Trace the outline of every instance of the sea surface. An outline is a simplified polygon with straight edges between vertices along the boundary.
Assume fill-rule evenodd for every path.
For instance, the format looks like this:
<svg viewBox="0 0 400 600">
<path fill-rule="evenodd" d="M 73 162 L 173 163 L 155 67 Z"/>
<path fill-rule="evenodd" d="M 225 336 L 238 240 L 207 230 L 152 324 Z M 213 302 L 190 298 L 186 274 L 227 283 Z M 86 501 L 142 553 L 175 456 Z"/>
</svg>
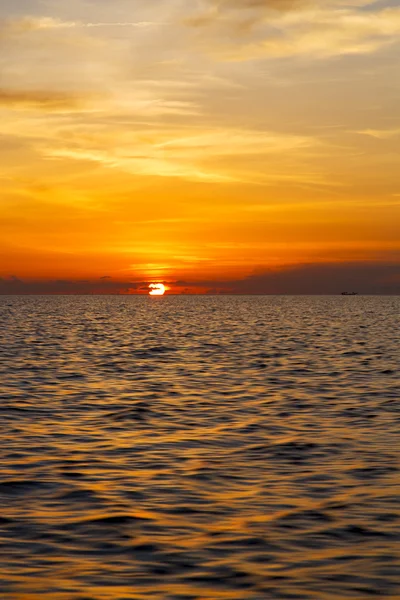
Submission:
<svg viewBox="0 0 400 600">
<path fill-rule="evenodd" d="M 0 599 L 5 600 L 258 600 L 269 599 L 328 600 L 400 598 L 399 329 L 400 297 L 275 297 L 271 296 L 177 297 L 17 297 L 0 297 L 0 561 Z"/>
</svg>

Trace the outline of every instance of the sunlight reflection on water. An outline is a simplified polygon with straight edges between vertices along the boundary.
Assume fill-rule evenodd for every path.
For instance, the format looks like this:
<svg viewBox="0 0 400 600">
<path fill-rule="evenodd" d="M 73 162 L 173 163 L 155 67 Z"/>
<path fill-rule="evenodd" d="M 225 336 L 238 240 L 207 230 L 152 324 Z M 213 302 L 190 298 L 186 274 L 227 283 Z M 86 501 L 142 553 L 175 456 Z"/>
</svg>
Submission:
<svg viewBox="0 0 400 600">
<path fill-rule="evenodd" d="M 163 297 L 158 300 L 135 297 L 0 297 L 0 387 L 2 426 L 0 498 L 0 544 L 3 564 L 0 594 L 7 600 L 140 600 L 145 598 L 258 600 L 266 598 L 335 599 L 400 596 L 396 548 L 399 542 L 398 435 L 399 426 L 398 333 L 399 297 Z"/>
</svg>

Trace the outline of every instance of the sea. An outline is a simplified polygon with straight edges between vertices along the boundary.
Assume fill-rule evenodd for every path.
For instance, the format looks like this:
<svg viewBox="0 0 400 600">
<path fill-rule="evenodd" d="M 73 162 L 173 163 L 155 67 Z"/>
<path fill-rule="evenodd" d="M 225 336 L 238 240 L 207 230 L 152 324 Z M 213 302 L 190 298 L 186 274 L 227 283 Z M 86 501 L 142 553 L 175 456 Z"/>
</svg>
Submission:
<svg viewBox="0 0 400 600">
<path fill-rule="evenodd" d="M 400 424 L 399 333 L 400 297 L 339 296 L 0 296 L 0 599 L 5 600 L 295 600 L 400 599 L 400 479 L 399 442 Z"/>
</svg>

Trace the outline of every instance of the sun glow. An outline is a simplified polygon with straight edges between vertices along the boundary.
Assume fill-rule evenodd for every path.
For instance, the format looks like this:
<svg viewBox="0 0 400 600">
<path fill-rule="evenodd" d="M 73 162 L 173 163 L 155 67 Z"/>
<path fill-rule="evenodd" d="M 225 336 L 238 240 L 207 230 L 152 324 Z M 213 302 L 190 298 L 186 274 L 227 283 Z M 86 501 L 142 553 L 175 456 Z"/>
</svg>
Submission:
<svg viewBox="0 0 400 600">
<path fill-rule="evenodd" d="M 156 283 L 158 284 L 150 284 L 149 286 L 150 292 L 149 290 L 149 295 L 154 296 L 161 296 L 165 294 L 166 289 L 164 285 L 160 283 Z"/>
</svg>

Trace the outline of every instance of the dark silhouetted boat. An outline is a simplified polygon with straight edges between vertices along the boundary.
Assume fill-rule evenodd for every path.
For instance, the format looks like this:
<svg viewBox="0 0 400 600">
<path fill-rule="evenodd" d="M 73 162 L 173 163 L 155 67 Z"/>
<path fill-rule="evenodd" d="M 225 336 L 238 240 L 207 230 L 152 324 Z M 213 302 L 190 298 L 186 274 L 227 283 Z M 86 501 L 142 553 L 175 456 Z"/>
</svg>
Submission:
<svg viewBox="0 0 400 600">
<path fill-rule="evenodd" d="M 342 292 L 341 295 L 348 296 L 354 296 L 359 294 L 356 292 Z"/>
</svg>

